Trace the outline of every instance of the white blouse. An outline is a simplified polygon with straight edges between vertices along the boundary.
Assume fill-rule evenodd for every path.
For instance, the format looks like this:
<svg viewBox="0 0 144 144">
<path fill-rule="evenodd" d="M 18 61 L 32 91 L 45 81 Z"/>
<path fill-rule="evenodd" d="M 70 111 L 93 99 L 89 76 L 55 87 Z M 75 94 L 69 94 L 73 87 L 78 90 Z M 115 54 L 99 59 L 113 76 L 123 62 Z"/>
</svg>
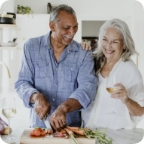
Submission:
<svg viewBox="0 0 144 144">
<path fill-rule="evenodd" d="M 119 129 L 123 128 L 130 129 L 135 128 L 136 124 L 140 121 L 142 117 L 132 116 L 130 114 L 125 104 L 123 104 L 121 100 L 117 99 L 111 98 L 110 94 L 106 89 L 106 79 L 108 78 L 103 78 L 99 72 L 98 77 L 99 81 L 97 93 L 95 99 L 86 110 L 82 111 L 82 117 L 84 122 L 84 126 L 91 128 L 101 127 L 115 129 Z M 120 59 L 115 65 L 109 76 L 109 77 L 115 74 L 119 77 L 119 83 L 122 83 L 127 90 L 130 98 L 137 102 L 142 106 L 144 106 L 144 89 L 142 77 L 138 69 L 131 59 L 130 61 L 124 62 Z"/>
</svg>

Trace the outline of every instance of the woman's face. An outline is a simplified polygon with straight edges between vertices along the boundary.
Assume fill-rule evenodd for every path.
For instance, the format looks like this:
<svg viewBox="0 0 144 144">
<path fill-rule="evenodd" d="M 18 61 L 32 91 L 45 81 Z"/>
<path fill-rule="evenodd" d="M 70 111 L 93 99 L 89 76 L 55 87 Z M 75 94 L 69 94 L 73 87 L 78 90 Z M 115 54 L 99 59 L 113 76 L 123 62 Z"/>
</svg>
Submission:
<svg viewBox="0 0 144 144">
<path fill-rule="evenodd" d="M 120 32 L 115 28 L 107 28 L 104 33 L 102 40 L 102 50 L 104 54 L 107 59 L 107 60 L 114 61 L 118 61 L 120 59 L 124 48 L 123 43 L 122 36 Z"/>
</svg>

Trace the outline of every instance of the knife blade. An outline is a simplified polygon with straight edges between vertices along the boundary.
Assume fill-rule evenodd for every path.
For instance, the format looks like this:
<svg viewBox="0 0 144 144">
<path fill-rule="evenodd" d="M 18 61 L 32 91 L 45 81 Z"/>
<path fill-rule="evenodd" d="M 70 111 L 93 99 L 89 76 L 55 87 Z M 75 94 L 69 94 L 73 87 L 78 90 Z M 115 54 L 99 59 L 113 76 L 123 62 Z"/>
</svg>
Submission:
<svg viewBox="0 0 144 144">
<path fill-rule="evenodd" d="M 52 129 L 50 123 L 49 118 L 48 117 L 44 117 L 43 119 L 46 127 L 48 128 L 46 129 Z"/>
</svg>

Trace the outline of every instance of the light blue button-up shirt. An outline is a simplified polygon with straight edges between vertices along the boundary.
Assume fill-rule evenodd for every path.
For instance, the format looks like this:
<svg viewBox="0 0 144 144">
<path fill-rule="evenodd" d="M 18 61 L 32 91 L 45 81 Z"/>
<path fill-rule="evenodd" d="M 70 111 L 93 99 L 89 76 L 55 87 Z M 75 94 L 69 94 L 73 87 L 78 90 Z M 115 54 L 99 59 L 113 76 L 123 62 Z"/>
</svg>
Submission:
<svg viewBox="0 0 144 144">
<path fill-rule="evenodd" d="M 97 87 L 95 74 L 94 69 L 94 63 L 92 54 L 90 51 L 82 50 L 80 44 L 74 41 L 69 45 L 65 48 L 60 57 L 58 62 L 55 61 L 53 49 L 50 43 L 50 33 L 40 37 L 30 39 L 25 43 L 21 66 L 20 69 L 17 82 L 15 83 L 15 87 L 18 94 L 21 99 L 22 99 L 25 106 L 26 107 L 30 108 L 30 115 L 31 127 L 45 127 L 44 122 L 39 119 L 34 109 L 32 104 L 30 102 L 30 96 L 35 92 L 39 92 L 43 93 L 46 98 L 51 105 L 51 109 L 50 116 L 58 106 L 69 98 L 73 98 L 78 100 L 84 109 L 88 106 L 94 98 L 96 94 L 96 89 Z M 67 125 L 74 126 L 81 126 L 81 112 L 78 110 L 73 112 L 68 113 L 66 119 Z"/>
</svg>

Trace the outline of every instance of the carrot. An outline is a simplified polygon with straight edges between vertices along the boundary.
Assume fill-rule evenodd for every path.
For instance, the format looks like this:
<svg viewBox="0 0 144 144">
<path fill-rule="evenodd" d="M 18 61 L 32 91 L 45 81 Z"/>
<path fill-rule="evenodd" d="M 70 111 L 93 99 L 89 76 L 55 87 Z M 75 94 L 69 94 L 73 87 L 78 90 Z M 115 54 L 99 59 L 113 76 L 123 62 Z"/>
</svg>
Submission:
<svg viewBox="0 0 144 144">
<path fill-rule="evenodd" d="M 74 134 L 70 129 L 66 128 L 63 129 L 70 135 L 70 136 Z"/>
<path fill-rule="evenodd" d="M 78 127 L 71 127 L 67 126 L 67 129 L 71 130 L 73 132 L 82 136 L 86 135 L 84 134 L 85 130 L 86 129 L 81 129 Z"/>
<path fill-rule="evenodd" d="M 79 127 L 72 127 L 68 126 L 65 128 L 67 128 L 73 131 L 74 130 L 79 130 Z"/>
<path fill-rule="evenodd" d="M 66 134 L 66 131 L 63 129 L 62 129 L 59 131 L 63 134 Z"/>
<path fill-rule="evenodd" d="M 47 133 L 50 134 L 52 134 L 52 130 L 51 129 L 47 129 Z"/>
<path fill-rule="evenodd" d="M 85 136 L 85 130 L 81 129 L 77 130 L 73 130 L 73 132 L 82 136 Z"/>
<path fill-rule="evenodd" d="M 66 130 L 66 131 L 69 135 L 71 139 L 72 140 L 73 140 L 75 144 L 81 144 L 75 139 L 73 131 L 69 130 L 71 129 L 65 128 L 63 129 Z"/>
</svg>

